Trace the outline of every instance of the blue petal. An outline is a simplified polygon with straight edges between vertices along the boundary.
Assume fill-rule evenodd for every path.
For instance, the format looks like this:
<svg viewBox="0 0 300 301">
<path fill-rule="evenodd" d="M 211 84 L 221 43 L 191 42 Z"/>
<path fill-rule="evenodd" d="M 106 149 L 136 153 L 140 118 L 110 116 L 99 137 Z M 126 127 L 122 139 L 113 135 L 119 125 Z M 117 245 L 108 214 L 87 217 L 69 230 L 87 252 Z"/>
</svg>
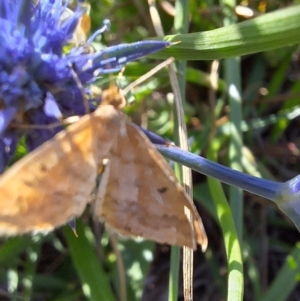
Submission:
<svg viewBox="0 0 300 301">
<path fill-rule="evenodd" d="M 0 113 L 0 137 L 4 135 L 3 134 L 6 129 L 15 116 L 17 111 L 14 107 L 9 107 L 9 108 L 1 110 Z"/>
<path fill-rule="evenodd" d="M 0 139 L 0 173 L 2 173 L 9 162 L 9 161 L 13 156 L 15 152 L 19 140 L 19 136 L 17 133 L 8 131 L 2 139 Z"/>
<path fill-rule="evenodd" d="M 52 94 L 48 92 L 46 97 L 45 100 L 44 107 L 43 109 L 45 114 L 49 117 L 53 117 L 58 120 L 62 118 L 63 116 Z"/>
<path fill-rule="evenodd" d="M 57 126 L 53 127 L 49 126 L 50 127 L 41 128 L 37 128 L 31 129 L 26 133 L 25 138 L 25 142 L 27 147 L 29 151 L 32 151 L 43 143 L 50 139 L 60 131 L 63 129 L 63 126 Z M 56 123 L 60 123 L 58 122 L 60 121 L 55 118 L 47 116 L 43 111 L 43 109 L 39 110 L 32 110 L 28 111 L 28 116 L 30 123 L 30 124 L 37 125 L 43 125 L 45 126 L 50 125 Z"/>
</svg>

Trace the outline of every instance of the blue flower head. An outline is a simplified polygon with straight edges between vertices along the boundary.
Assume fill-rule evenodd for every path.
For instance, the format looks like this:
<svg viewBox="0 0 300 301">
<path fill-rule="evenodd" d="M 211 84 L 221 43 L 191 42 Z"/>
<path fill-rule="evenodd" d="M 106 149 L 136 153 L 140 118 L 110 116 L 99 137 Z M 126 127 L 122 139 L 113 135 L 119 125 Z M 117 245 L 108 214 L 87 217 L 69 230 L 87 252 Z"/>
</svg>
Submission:
<svg viewBox="0 0 300 301">
<path fill-rule="evenodd" d="M 25 0 L 0 1 L 0 143 L 0 171 L 2 173 L 9 159 L 13 156 L 20 137 L 24 136 L 28 151 L 32 150 L 55 135 L 62 127 L 47 127 L 47 125 L 56 123 L 63 117 L 86 114 L 85 97 L 88 92 L 88 85 L 92 83 L 102 74 L 119 70 L 127 63 L 143 56 L 160 50 L 167 47 L 170 43 L 159 41 L 146 41 L 129 44 L 123 44 L 110 47 L 98 52 L 86 53 L 86 47 L 79 45 L 71 49 L 68 53 L 64 53 L 64 48 L 72 38 L 84 11 L 79 7 L 72 13 L 67 9 L 67 1 L 59 0 L 45 0 L 41 1 Z M 104 27 L 89 38 L 86 43 L 92 42 L 96 35 L 107 27 L 109 23 L 105 23 Z M 90 111 L 94 110 L 93 99 L 89 100 Z"/>
</svg>

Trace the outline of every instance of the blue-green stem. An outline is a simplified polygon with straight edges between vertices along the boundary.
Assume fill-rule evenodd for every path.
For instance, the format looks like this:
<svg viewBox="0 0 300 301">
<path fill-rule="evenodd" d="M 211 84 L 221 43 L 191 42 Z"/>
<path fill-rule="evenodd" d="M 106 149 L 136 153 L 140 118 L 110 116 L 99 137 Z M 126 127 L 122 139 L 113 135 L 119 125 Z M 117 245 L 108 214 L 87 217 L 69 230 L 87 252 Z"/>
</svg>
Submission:
<svg viewBox="0 0 300 301">
<path fill-rule="evenodd" d="M 267 180 L 252 176 L 211 161 L 202 157 L 175 147 L 164 146 L 160 145 L 156 145 L 157 149 L 166 157 L 176 162 L 178 162 L 198 172 L 211 177 L 217 179 L 222 182 L 242 189 L 258 195 L 268 199 L 274 201 L 278 198 L 278 195 L 282 188 L 283 183 Z"/>
<path fill-rule="evenodd" d="M 174 161 L 182 164 L 198 172 L 216 179 L 222 182 L 242 189 L 270 200 L 276 203 L 279 209 L 291 219 L 300 232 L 300 175 L 297 176 L 286 182 L 279 182 L 263 179 L 246 174 L 232 169 L 206 159 L 202 157 L 183 150 L 179 148 L 160 145 L 156 145 L 157 149 L 166 157 Z"/>
</svg>

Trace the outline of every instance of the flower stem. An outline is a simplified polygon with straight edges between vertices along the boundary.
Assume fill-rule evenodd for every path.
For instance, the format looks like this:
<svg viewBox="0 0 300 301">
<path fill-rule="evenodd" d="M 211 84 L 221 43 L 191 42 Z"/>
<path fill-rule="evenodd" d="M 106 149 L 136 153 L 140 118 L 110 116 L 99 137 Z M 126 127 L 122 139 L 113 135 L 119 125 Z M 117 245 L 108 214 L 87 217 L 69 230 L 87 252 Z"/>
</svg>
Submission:
<svg viewBox="0 0 300 301">
<path fill-rule="evenodd" d="M 277 182 L 259 178 L 237 171 L 212 161 L 206 159 L 202 157 L 183 150 L 179 148 L 159 145 L 156 145 L 157 149 L 166 157 L 174 161 L 182 164 L 198 172 L 208 176 L 213 177 L 224 183 L 234 186 L 263 197 L 268 199 L 274 202 L 276 202 L 280 193 L 283 189 L 284 183 Z"/>
</svg>

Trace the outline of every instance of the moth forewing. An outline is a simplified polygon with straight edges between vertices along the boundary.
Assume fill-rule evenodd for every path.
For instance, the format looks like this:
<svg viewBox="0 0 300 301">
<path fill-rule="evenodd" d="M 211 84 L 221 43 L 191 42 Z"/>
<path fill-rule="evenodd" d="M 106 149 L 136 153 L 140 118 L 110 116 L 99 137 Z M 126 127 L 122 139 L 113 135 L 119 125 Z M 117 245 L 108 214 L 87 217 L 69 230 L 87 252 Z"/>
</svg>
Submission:
<svg viewBox="0 0 300 301">
<path fill-rule="evenodd" d="M 59 133 L 52 139 L 46 142 L 13 165 L 6 172 L 0 176 L 0 235 L 13 235 L 31 232 L 49 231 L 65 223 L 73 217 L 81 215 L 89 199 L 89 195 L 95 184 L 98 164 L 107 156 L 120 125 L 122 117 L 114 107 L 109 105 L 102 105 L 93 114 L 85 115 L 77 122 L 69 126 L 66 130 Z"/>
<path fill-rule="evenodd" d="M 95 215 L 105 222 L 108 227 L 125 236 L 138 236 L 161 243 L 166 243 L 172 245 L 186 246 L 196 249 L 196 242 L 206 247 L 207 242 L 201 219 L 192 202 L 176 179 L 172 170 L 164 159 L 147 138 L 135 125 L 127 122 L 125 130 L 120 129 L 118 136 L 111 150 L 108 164 L 102 177 L 95 205 Z M 196 227 L 194 232 L 184 212 L 185 206 L 191 210 Z"/>
</svg>

